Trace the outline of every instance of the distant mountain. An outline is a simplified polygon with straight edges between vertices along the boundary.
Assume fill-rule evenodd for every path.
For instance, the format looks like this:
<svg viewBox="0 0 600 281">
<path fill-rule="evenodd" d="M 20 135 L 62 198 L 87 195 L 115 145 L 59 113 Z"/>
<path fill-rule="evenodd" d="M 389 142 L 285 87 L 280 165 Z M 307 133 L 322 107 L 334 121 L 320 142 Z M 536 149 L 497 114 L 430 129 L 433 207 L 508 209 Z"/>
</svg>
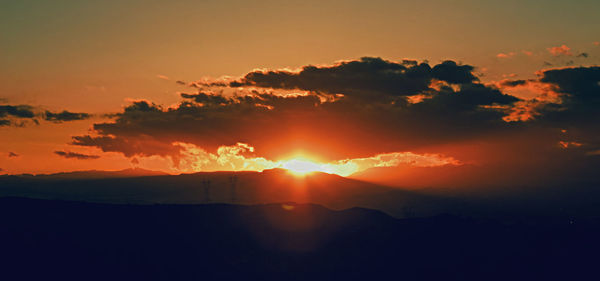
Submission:
<svg viewBox="0 0 600 281">
<path fill-rule="evenodd" d="M 501 192 L 516 188 L 531 186 L 540 187 L 560 187 L 594 183 L 600 186 L 600 181 L 595 180 L 582 169 L 579 175 L 576 171 L 572 175 L 578 175 L 567 179 L 559 177 L 564 166 L 549 166 L 542 170 L 536 169 L 516 162 L 508 164 L 512 167 L 507 168 L 506 164 L 501 163 L 480 165 L 473 164 L 453 165 L 447 165 L 435 167 L 415 167 L 408 164 L 392 167 L 375 167 L 351 175 L 350 178 L 389 186 L 400 187 L 411 190 L 434 189 L 445 192 L 458 193 L 485 191 L 489 196 L 489 191 L 494 190 Z M 569 163 L 576 168 L 578 163 Z"/>
<path fill-rule="evenodd" d="M 107 177 L 101 177 L 102 172 L 72 176 L 0 176 L 0 197 L 7 196 L 127 204 L 205 204 L 209 203 L 262 204 L 289 202 L 319 204 L 335 210 L 360 207 L 380 210 L 395 217 L 420 217 L 446 213 L 469 216 L 514 218 L 518 217 L 547 216 L 571 218 L 600 216 L 600 185 L 593 183 L 582 183 L 564 186 L 530 186 L 500 184 L 481 186 L 468 184 L 446 187 L 435 186 L 409 189 L 387 186 L 325 173 L 313 173 L 298 177 L 281 168 L 259 172 L 206 172 L 176 175 L 133 176 L 138 174 L 125 172 L 121 173 L 109 172 Z M 428 168 L 439 177 L 429 176 L 425 169 L 409 169 L 398 177 L 431 183 L 437 178 L 453 178 L 456 174 L 473 172 L 473 177 L 481 177 L 476 167 L 448 167 Z"/>
<path fill-rule="evenodd" d="M 326 173 L 312 173 L 301 177 L 290 174 L 287 170 L 274 169 L 261 172 L 204 172 L 191 174 L 136 177 L 115 176 L 113 172 L 110 177 L 100 178 L 101 173 L 97 172 L 83 176 L 68 176 L 0 177 L 0 196 L 20 196 L 38 198 L 85 201 L 94 202 L 149 204 L 161 203 L 178 204 L 220 203 L 257 204 L 288 202 L 321 204 L 334 209 L 344 209 L 354 207 L 363 207 L 381 210 L 398 217 L 430 215 L 457 208 L 458 200 L 451 200 L 383 186 Z"/>
<path fill-rule="evenodd" d="M 168 173 L 157 171 L 148 170 L 139 168 L 131 168 L 117 171 L 107 171 L 93 170 L 83 171 L 65 172 L 50 174 L 31 175 L 31 174 L 18 175 L 16 176 L 40 179 L 90 179 L 113 178 L 134 177 L 151 176 L 168 175 Z"/>
<path fill-rule="evenodd" d="M 373 168 L 350 176 L 352 179 L 367 181 L 389 186 L 393 186 L 425 196 L 430 196 L 435 198 L 458 199 L 465 204 L 458 210 L 452 210 L 453 214 L 465 211 L 467 215 L 504 216 L 534 216 L 595 217 L 600 216 L 600 182 L 579 181 L 578 177 L 567 183 L 552 181 L 553 170 L 549 169 L 541 174 L 525 169 L 514 169 L 508 172 L 500 167 L 470 165 L 431 167 L 414 167 L 407 165 L 402 167 L 383 167 Z M 583 176 L 580 179 L 588 179 L 591 177 Z"/>
<path fill-rule="evenodd" d="M 358 208 L 336 211 L 312 204 L 272 204 L 247 206 L 219 204 L 197 205 L 119 205 L 13 198 L 0 198 L 0 259 L 2 263 L 1 280 L 305 280 L 584 280 L 593 280 L 597 273 L 597 254 L 600 250 L 600 223 L 591 221 L 562 221 L 502 224 L 494 220 L 478 220 L 447 216 L 399 220 L 377 211 Z"/>
<path fill-rule="evenodd" d="M 402 165 L 395 167 L 377 167 L 368 169 L 351 175 L 350 178 L 389 186 L 400 187 L 411 189 L 417 189 L 433 187 L 443 187 L 447 188 L 456 187 L 466 187 L 488 185 L 490 184 L 491 178 L 484 172 L 487 171 L 473 165 L 459 165 L 461 166 L 448 165 L 437 167 L 416 167 L 409 165 Z"/>
</svg>

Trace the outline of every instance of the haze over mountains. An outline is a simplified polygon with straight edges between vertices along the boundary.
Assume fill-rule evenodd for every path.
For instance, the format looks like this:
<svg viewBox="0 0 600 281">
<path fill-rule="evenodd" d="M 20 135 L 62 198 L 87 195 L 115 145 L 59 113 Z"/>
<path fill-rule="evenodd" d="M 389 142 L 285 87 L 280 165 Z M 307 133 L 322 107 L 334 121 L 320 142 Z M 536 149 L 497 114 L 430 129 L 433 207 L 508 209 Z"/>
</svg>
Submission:
<svg viewBox="0 0 600 281">
<path fill-rule="evenodd" d="M 100 172 L 96 171 L 65 174 L 36 176 L 8 176 L 0 177 L 0 196 L 17 196 L 37 198 L 113 203 L 156 204 L 194 204 L 217 203 L 256 204 L 289 202 L 321 204 L 334 209 L 345 209 L 355 207 L 361 207 L 377 209 L 399 217 L 410 215 L 431 215 L 449 210 L 450 205 L 456 205 L 456 200 L 450 200 L 346 178 L 340 176 L 318 172 L 299 177 L 281 169 L 274 169 L 261 172 L 204 172 L 191 174 L 140 176 L 132 171 L 112 172 Z M 148 171 L 138 171 L 147 175 Z"/>
<path fill-rule="evenodd" d="M 38 179 L 51 179 L 55 180 L 64 179 L 90 179 L 113 178 L 118 178 L 137 177 L 146 176 L 169 175 L 168 173 L 138 168 L 131 168 L 122 170 L 114 171 L 91 170 L 85 171 L 81 171 L 65 172 L 49 174 L 36 174 L 38 175 L 27 174 L 17 175 L 20 177 L 26 177 Z"/>
<path fill-rule="evenodd" d="M 337 210 L 358 207 L 377 209 L 396 217 L 423 217 L 442 214 L 453 214 L 467 216 L 519 216 L 586 217 L 600 215 L 600 196 L 594 184 L 584 184 L 565 187 L 499 186 L 495 188 L 477 189 L 477 187 L 461 188 L 405 188 L 391 187 L 325 173 L 316 172 L 301 176 L 292 175 L 287 170 L 275 169 L 259 172 L 203 172 L 191 174 L 171 175 L 139 169 L 112 172 L 90 171 L 44 175 L 0 176 L 0 196 L 14 196 L 36 198 L 124 204 L 193 204 L 226 203 L 247 205 L 290 202 L 319 204 Z M 415 175 L 425 177 L 425 173 Z"/>
</svg>

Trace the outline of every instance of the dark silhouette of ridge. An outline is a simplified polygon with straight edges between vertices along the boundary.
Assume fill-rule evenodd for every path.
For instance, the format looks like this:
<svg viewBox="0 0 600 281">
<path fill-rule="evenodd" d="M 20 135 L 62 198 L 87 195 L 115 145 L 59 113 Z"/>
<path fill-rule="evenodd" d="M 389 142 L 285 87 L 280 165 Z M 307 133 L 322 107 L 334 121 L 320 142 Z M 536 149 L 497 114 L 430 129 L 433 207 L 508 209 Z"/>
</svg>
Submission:
<svg viewBox="0 0 600 281">
<path fill-rule="evenodd" d="M 221 204 L 189 205 L 122 205 L 15 198 L 0 198 L 0 257 L 2 268 L 0 279 L 5 280 L 590 280 L 584 277 L 595 276 L 600 243 L 597 238 L 600 233 L 600 221 L 566 221 L 506 224 L 491 220 L 478 220 L 446 215 L 427 218 L 398 220 L 378 211 L 359 208 L 335 211 L 313 204 L 271 204 L 248 206 Z"/>
<path fill-rule="evenodd" d="M 93 179 L 112 178 L 133 177 L 152 176 L 165 175 L 169 175 L 168 173 L 157 171 L 148 170 L 140 168 L 131 168 L 127 169 L 114 171 L 90 170 L 84 171 L 62 172 L 60 173 L 48 174 L 33 175 L 27 174 L 21 175 L 17 175 L 17 177 L 25 177 L 39 179 Z"/>
<path fill-rule="evenodd" d="M 381 210 L 397 217 L 404 217 L 408 214 L 421 216 L 438 213 L 452 205 L 457 205 L 456 200 L 450 200 L 387 187 L 330 174 L 317 172 L 298 177 L 283 169 L 273 169 L 260 172 L 204 172 L 189 174 L 134 177 L 119 177 L 115 176 L 100 178 L 87 176 L 31 176 L 27 177 L 17 176 L 0 177 L 0 196 L 14 196 L 49 199 L 75 200 L 92 202 L 150 204 L 160 203 L 177 204 L 219 203 L 258 204 L 281 202 L 314 203 L 335 209 L 344 209 L 354 207 L 361 207 Z"/>
<path fill-rule="evenodd" d="M 274 169 L 261 172 L 205 172 L 176 175 L 157 175 L 150 171 L 151 176 L 139 175 L 149 172 L 144 170 L 128 170 L 117 172 L 88 172 L 33 176 L 0 176 L 0 197 L 13 196 L 47 199 L 69 200 L 106 203 L 133 204 L 200 204 L 213 203 L 262 204 L 282 202 L 313 203 L 322 205 L 332 209 L 345 209 L 355 207 L 377 209 L 398 218 L 430 216 L 447 213 L 464 216 L 485 217 L 513 220 L 549 217 L 566 219 L 588 217 L 600 217 L 600 190 L 596 183 L 584 183 L 565 186 L 504 186 L 462 189 L 458 188 L 423 188 L 410 190 L 380 185 L 360 180 L 320 172 L 310 173 L 304 176 L 296 176 L 284 169 Z M 451 166 L 447 171 L 453 171 Z"/>
</svg>

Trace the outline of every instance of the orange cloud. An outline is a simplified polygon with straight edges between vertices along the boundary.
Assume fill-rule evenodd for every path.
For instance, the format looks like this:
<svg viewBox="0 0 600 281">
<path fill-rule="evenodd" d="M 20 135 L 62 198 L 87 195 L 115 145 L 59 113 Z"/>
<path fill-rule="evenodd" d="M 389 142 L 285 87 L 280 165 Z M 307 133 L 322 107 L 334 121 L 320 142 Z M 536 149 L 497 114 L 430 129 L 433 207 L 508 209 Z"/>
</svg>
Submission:
<svg viewBox="0 0 600 281">
<path fill-rule="evenodd" d="M 496 55 L 496 57 L 501 58 L 509 58 L 515 56 L 515 53 L 514 52 L 510 52 L 508 53 L 500 53 Z"/>
<path fill-rule="evenodd" d="M 577 142 L 562 141 L 558 141 L 560 142 L 558 143 L 561 148 L 566 149 L 570 147 L 578 147 L 582 146 L 582 144 Z"/>
<path fill-rule="evenodd" d="M 555 91 L 555 88 L 551 85 L 533 80 L 502 80 L 495 85 L 504 92 L 514 96 L 523 98 L 524 99 L 511 105 L 497 106 L 495 108 L 500 110 L 504 109 L 508 114 L 502 118 L 505 122 L 527 121 L 532 120 L 541 115 L 540 110 L 549 104 L 561 104 L 562 102 L 561 95 Z"/>
<path fill-rule="evenodd" d="M 551 47 L 547 49 L 551 55 L 556 56 L 564 55 L 568 56 L 572 56 L 573 55 L 571 52 L 571 48 L 565 45 L 561 45 L 563 46 L 553 47 Z"/>
<path fill-rule="evenodd" d="M 178 170 L 184 172 L 215 171 L 262 171 L 267 169 L 280 168 L 285 168 L 287 163 L 291 161 L 297 161 L 297 159 L 288 159 L 276 161 L 270 160 L 263 157 L 259 157 L 248 155 L 254 152 L 254 147 L 244 143 L 239 143 L 229 146 L 222 146 L 218 148 L 216 153 L 211 153 L 193 144 L 178 142 L 173 144 L 182 148 L 182 155 Z M 370 157 L 347 159 L 324 163 L 311 162 L 312 170 L 341 175 L 346 176 L 375 167 L 393 167 L 405 164 L 416 167 L 434 167 L 448 165 L 460 165 L 461 162 L 451 157 L 447 157 L 439 154 L 418 154 L 410 152 L 394 152 L 379 154 Z"/>
</svg>

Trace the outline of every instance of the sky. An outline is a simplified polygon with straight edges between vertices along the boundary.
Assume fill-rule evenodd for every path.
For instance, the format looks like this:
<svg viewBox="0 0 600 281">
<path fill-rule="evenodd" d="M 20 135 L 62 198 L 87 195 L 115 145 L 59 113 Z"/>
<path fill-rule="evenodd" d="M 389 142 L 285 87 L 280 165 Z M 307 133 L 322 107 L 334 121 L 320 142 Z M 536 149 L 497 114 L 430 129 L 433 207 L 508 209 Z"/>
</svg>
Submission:
<svg viewBox="0 0 600 281">
<path fill-rule="evenodd" d="M 212 170 L 258 170 L 280 167 L 290 158 L 319 164 L 318 169 L 346 176 L 373 168 L 389 168 L 389 174 L 409 168 L 465 167 L 492 178 L 499 174 L 531 177 L 534 185 L 541 177 L 551 181 L 595 180 L 592 169 L 600 157 L 600 135 L 596 132 L 599 116 L 600 12 L 600 1 L 405 1 L 187 1 L 0 1 L 0 173 L 48 173 L 88 169 L 113 170 L 136 167 L 177 173 Z"/>
</svg>

